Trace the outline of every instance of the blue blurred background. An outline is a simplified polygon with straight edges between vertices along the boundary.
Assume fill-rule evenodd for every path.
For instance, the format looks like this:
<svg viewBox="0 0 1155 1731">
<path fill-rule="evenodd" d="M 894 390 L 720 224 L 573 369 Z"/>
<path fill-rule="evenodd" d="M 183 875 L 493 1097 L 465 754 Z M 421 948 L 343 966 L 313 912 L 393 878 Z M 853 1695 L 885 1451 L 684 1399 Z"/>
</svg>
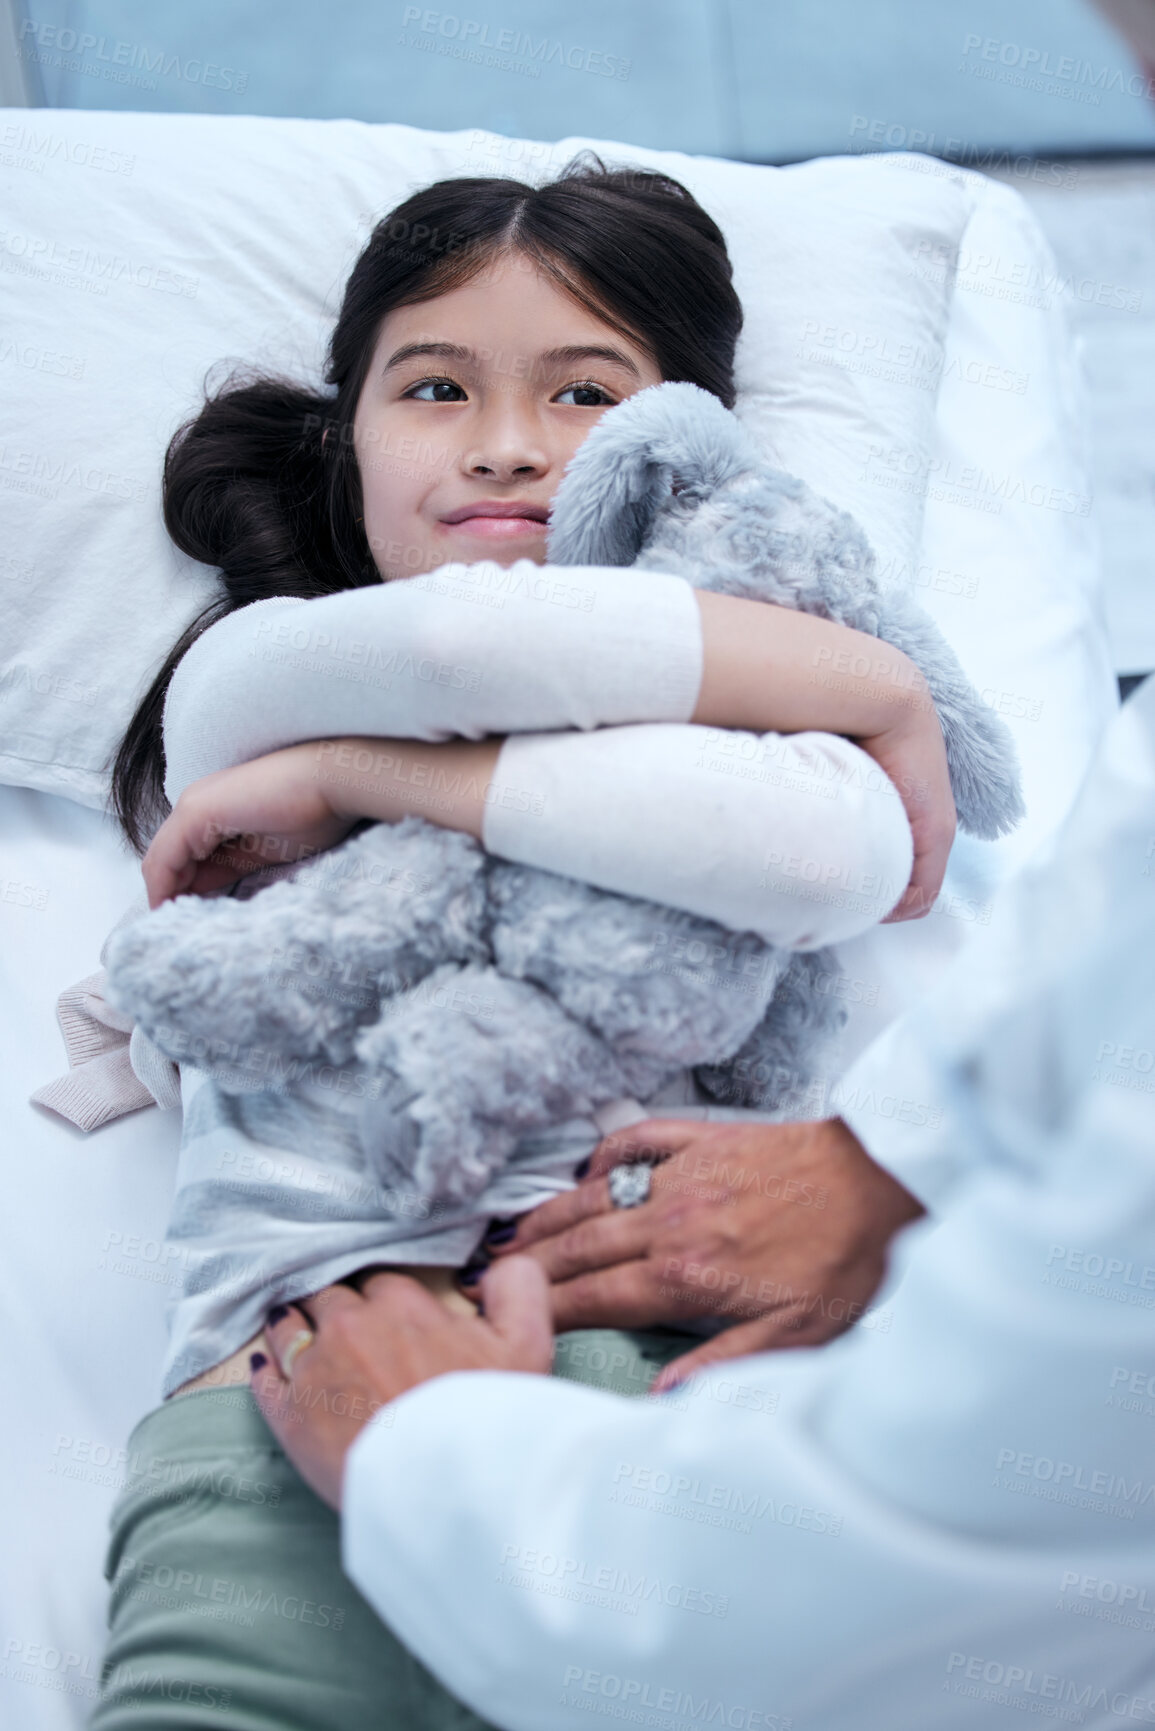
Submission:
<svg viewBox="0 0 1155 1731">
<path fill-rule="evenodd" d="M 33 105 L 238 113 L 398 122 L 440 130 L 474 127 L 551 141 L 572 133 L 768 163 L 864 148 L 968 149 L 1076 153 L 1155 147 L 1155 107 L 1127 83 L 1136 69 L 1120 39 L 1084 0 L 584 0 L 580 7 L 551 0 L 469 0 L 435 9 L 395 0 L 280 0 L 276 7 L 215 0 L 22 0 L 13 14 Z"/>
</svg>

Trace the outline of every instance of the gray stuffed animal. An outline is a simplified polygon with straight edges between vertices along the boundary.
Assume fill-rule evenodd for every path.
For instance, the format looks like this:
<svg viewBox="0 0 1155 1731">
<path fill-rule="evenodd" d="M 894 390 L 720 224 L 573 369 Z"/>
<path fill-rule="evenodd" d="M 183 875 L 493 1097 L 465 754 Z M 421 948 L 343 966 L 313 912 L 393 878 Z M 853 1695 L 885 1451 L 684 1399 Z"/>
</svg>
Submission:
<svg viewBox="0 0 1155 1731">
<path fill-rule="evenodd" d="M 792 954 L 689 914 L 490 857 L 472 838 L 413 817 L 374 825 L 266 887 L 250 879 L 235 897 L 179 897 L 119 932 L 106 951 L 111 997 L 169 1057 L 195 1060 L 228 1093 L 306 1087 L 328 1065 L 361 1100 L 360 1130 L 369 1161 L 384 1183 L 404 1182 L 435 1201 L 458 1206 L 476 1197 L 525 1135 L 629 1096 L 644 1100 L 677 1070 L 692 1067 L 707 1092 L 732 1104 L 787 1111 L 799 1099 L 845 1013 L 818 989 L 830 953 Z M 642 567 L 681 575 L 697 587 L 805 610 L 892 642 L 923 671 L 938 709 L 961 828 L 988 839 L 1011 829 L 1023 813 L 1013 746 L 1004 724 L 980 701 L 936 627 L 906 595 L 881 591 L 871 550 L 856 523 L 797 479 L 766 465 L 736 417 L 712 395 L 689 383 L 666 383 L 642 390 L 602 416 L 567 467 L 553 503 L 548 548 L 551 563 Z"/>
</svg>

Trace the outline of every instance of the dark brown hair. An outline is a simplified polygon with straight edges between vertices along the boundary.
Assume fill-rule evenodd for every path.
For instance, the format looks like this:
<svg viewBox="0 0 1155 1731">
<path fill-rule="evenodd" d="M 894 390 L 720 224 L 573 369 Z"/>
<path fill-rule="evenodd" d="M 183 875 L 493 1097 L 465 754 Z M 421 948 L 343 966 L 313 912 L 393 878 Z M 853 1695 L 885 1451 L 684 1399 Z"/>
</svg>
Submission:
<svg viewBox="0 0 1155 1731">
<path fill-rule="evenodd" d="M 180 659 L 204 630 L 227 614 L 256 600 L 278 596 L 313 597 L 381 581 L 362 524 L 361 482 L 350 429 L 383 319 L 396 308 L 428 301 L 473 279 L 495 256 L 511 250 L 523 254 L 593 314 L 649 351 L 663 379 L 693 382 L 734 407 L 733 366 L 743 316 L 721 230 L 683 185 L 666 175 L 638 168 L 609 169 L 593 152 L 581 152 L 553 182 L 537 187 L 509 178 L 455 178 L 439 181 L 408 198 L 377 223 L 349 278 L 328 349 L 324 394 L 283 378 L 235 371 L 170 441 L 163 467 L 163 516 L 170 537 L 190 557 L 219 568 L 223 592 L 187 627 L 153 679 L 119 746 L 112 768 L 112 807 L 131 844 L 141 853 L 169 808 L 164 795 L 163 710 L 168 687 Z"/>
</svg>

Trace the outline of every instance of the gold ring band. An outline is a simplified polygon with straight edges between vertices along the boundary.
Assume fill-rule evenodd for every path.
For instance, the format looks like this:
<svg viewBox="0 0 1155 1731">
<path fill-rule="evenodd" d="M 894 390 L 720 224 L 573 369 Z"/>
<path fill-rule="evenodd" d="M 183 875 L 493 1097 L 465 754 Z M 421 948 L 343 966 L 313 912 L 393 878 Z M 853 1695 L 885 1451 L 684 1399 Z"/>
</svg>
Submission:
<svg viewBox="0 0 1155 1731">
<path fill-rule="evenodd" d="M 287 1379 L 291 1376 L 293 1366 L 298 1355 L 312 1345 L 315 1339 L 314 1333 L 308 1329 L 302 1329 L 295 1334 L 284 1351 L 281 1358 L 282 1372 Z"/>
</svg>

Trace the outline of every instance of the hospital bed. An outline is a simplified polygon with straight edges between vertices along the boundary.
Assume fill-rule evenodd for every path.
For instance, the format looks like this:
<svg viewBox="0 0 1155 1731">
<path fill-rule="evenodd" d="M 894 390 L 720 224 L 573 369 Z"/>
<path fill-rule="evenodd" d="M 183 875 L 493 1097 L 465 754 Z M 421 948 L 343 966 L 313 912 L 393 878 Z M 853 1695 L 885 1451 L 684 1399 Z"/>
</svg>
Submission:
<svg viewBox="0 0 1155 1731">
<path fill-rule="evenodd" d="M 27 1098 L 67 1063 L 53 1011 L 59 991 L 98 968 L 101 942 L 139 889 L 138 867 L 103 810 L 107 758 L 163 652 L 213 592 L 212 574 L 174 551 L 159 520 L 159 468 L 168 437 L 198 405 L 205 373 L 223 360 L 315 379 L 344 281 L 373 222 L 416 187 L 452 173 L 543 179 L 590 143 L 607 160 L 667 169 L 700 197 L 727 234 L 747 321 L 738 356 L 739 412 L 772 457 L 858 516 L 873 541 L 885 582 L 907 586 L 938 620 L 985 699 L 1008 721 L 1021 755 L 1029 817 L 1000 844 L 959 841 L 937 909 L 921 923 L 881 929 L 842 948 L 836 991 L 848 1006 L 847 1061 L 931 980 L 988 915 L 1000 880 L 1059 827 L 1117 698 L 1104 631 L 1077 362 L 1041 234 L 1011 189 L 923 156 L 829 158 L 781 170 L 574 138 L 552 145 L 476 132 L 435 133 L 381 124 L 69 111 L 19 112 L 23 148 L 5 154 L 0 242 L 0 584 L 5 624 L 0 690 L 0 878 L 3 1207 L 3 1421 L 0 1427 L 0 1721 L 26 1731 L 82 1726 L 95 1691 L 103 1640 L 105 1527 L 133 1425 L 156 1402 L 166 1303 L 176 1280 L 162 1244 L 179 1136 L 179 1112 L 149 1108 L 86 1135 Z M 896 1097 L 876 1103 L 880 1114 L 918 1108 Z"/>
</svg>

